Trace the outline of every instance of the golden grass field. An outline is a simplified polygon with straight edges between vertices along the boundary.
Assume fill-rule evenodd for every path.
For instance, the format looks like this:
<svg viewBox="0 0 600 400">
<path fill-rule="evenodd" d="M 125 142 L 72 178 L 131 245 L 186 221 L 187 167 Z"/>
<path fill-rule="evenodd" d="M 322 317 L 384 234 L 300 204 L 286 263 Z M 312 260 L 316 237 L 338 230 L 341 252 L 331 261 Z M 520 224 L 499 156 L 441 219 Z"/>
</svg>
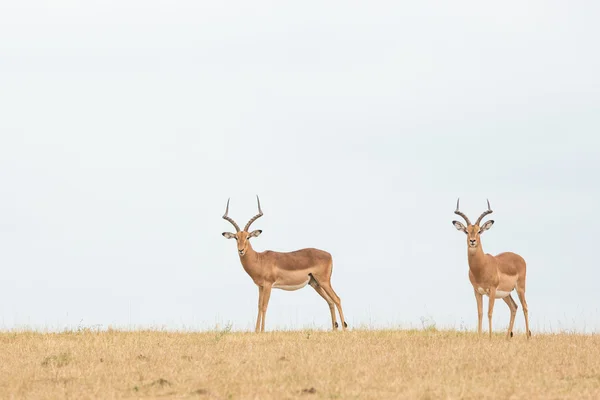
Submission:
<svg viewBox="0 0 600 400">
<path fill-rule="evenodd" d="M 507 341 L 500 332 L 490 341 L 486 335 L 480 339 L 473 333 L 427 330 L 400 331 L 390 330 L 359 330 L 343 332 L 310 331 L 251 333 L 233 333 L 226 330 L 200 333 L 177 333 L 161 331 L 112 331 L 94 332 L 89 331 L 52 333 L 12 332 L 0 333 L 0 398 L 54 399 L 171 398 L 228 399 L 391 399 L 401 398 L 420 399 L 533 399 L 600 398 L 600 337 L 596 335 L 556 334 L 536 335 L 528 342 L 522 333 Z"/>
</svg>

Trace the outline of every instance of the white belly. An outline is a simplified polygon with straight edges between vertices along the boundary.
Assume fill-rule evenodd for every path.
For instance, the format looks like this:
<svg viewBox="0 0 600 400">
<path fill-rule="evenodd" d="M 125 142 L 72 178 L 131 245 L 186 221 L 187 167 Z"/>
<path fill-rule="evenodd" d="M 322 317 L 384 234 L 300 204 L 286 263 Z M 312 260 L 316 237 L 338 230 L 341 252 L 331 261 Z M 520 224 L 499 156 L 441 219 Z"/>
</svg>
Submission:
<svg viewBox="0 0 600 400">
<path fill-rule="evenodd" d="M 510 295 L 510 292 L 497 290 L 496 293 L 495 298 L 497 299 L 504 298 Z M 484 289 L 480 287 L 478 287 L 477 290 L 480 294 L 485 295 L 489 297 L 489 291 Z"/>
<path fill-rule="evenodd" d="M 275 282 L 272 287 L 278 289 L 286 290 L 288 291 L 292 291 L 300 289 L 304 287 L 309 283 L 310 279 L 310 276 L 306 281 L 300 284 L 294 285 L 282 285 Z"/>
</svg>

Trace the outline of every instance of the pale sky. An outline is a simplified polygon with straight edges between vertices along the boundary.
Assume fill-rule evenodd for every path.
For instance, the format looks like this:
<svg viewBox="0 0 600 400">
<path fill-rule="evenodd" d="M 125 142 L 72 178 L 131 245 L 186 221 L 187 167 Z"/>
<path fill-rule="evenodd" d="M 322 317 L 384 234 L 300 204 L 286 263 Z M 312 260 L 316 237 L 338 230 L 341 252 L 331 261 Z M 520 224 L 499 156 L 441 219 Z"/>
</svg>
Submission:
<svg viewBox="0 0 600 400">
<path fill-rule="evenodd" d="M 590 1 L 422 2 L 212 2 L 133 1 L 2 1 L 0 14 L 0 329 L 153 328 L 202 330 L 231 324 L 234 330 L 253 330 L 259 292 L 238 261 L 235 243 L 220 236 L 232 226 L 221 218 L 228 197 L 232 197 L 230 215 L 242 225 L 256 213 L 255 194 L 261 197 L 264 216 L 252 226 L 264 233 L 252 242 L 256 250 L 289 251 L 312 246 L 331 252 L 334 260 L 332 285 L 341 297 L 349 327 L 419 327 L 435 322 L 438 327 L 476 329 L 476 303 L 468 277 L 466 239 L 451 224 L 457 196 L 470 219 L 477 218 L 490 198 L 495 226 L 481 237 L 485 252 L 514 251 L 528 262 L 527 294 L 532 331 L 600 331 L 599 291 L 600 271 L 595 245 L 600 235 L 600 54 L 598 50 L 600 3 Z M 309 287 L 295 292 L 273 291 L 266 319 L 267 329 L 331 328 L 328 305 Z M 508 325 L 509 307 L 498 300 L 493 325 L 500 330 Z M 520 306 L 515 330 L 525 329 Z"/>
</svg>

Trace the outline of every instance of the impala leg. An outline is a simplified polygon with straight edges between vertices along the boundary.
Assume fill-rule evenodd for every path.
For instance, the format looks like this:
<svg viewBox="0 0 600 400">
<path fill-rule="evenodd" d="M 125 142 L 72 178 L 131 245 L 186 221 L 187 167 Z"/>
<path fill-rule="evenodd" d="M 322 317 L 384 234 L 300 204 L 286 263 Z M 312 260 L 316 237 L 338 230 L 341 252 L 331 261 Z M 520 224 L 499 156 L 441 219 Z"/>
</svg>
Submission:
<svg viewBox="0 0 600 400">
<path fill-rule="evenodd" d="M 489 334 L 490 340 L 492 337 L 492 319 L 494 303 L 495 303 L 496 289 L 495 287 L 491 287 L 489 293 L 489 299 L 488 314 L 489 330 Z"/>
<path fill-rule="evenodd" d="M 478 335 L 481 336 L 482 332 L 482 328 L 483 308 L 483 295 L 481 294 L 475 289 L 474 291 L 476 299 L 477 304 L 478 318 Z"/>
<path fill-rule="evenodd" d="M 523 308 L 523 311 L 525 319 L 526 331 L 526 335 L 528 339 L 531 337 L 531 332 L 529 328 L 528 315 L 528 308 L 527 303 L 525 297 L 525 289 L 523 288 L 519 288 L 518 286 L 517 290 L 518 296 Z"/>
<path fill-rule="evenodd" d="M 258 288 L 259 290 L 258 309 L 257 321 L 256 322 L 255 332 L 259 332 L 261 319 L 262 315 L 262 311 L 263 291 L 263 287 L 259 286 Z"/>
<path fill-rule="evenodd" d="M 263 288 L 262 314 L 261 327 L 261 332 L 264 332 L 265 328 L 265 325 L 266 313 L 269 301 L 272 288 L 272 285 L 265 285 Z"/>
<path fill-rule="evenodd" d="M 513 328 L 516 315 L 518 307 L 511 295 L 509 295 L 503 299 L 509 307 L 511 314 L 509 326 L 507 334 L 507 339 L 508 339 L 512 338 L 513 334 Z"/>
<path fill-rule="evenodd" d="M 335 311 L 335 305 L 332 299 L 328 296 L 324 290 L 317 282 L 313 277 L 309 283 L 322 298 L 328 303 L 330 310 L 332 321 L 333 330 L 336 330 L 338 327 Z"/>
<path fill-rule="evenodd" d="M 341 303 L 341 299 L 339 297 L 335 292 L 329 283 L 319 283 L 319 284 L 333 301 L 337 307 L 340 317 L 342 324 L 343 330 L 346 330 L 347 326 L 342 309 Z"/>
</svg>

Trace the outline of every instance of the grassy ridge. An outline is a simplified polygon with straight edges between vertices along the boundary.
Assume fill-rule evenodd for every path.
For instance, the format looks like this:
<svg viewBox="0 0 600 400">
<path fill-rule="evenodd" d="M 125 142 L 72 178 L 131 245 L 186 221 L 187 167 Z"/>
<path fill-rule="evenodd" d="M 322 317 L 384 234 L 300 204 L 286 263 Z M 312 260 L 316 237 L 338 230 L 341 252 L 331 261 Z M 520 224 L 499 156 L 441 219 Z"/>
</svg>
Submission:
<svg viewBox="0 0 600 400">
<path fill-rule="evenodd" d="M 124 331 L 49 333 L 16 332 L 0 333 L 0 398 L 106 398 L 195 398 L 228 399 L 302 398 L 306 399 L 459 398 L 529 399 L 534 398 L 600 398 L 600 337 L 596 335 L 559 334 L 535 336 L 528 342 L 522 333 L 508 342 L 501 332 L 491 340 L 469 333 L 450 331 L 381 331 L 324 332 L 320 331 L 270 332 L 261 334 L 221 331 L 197 333 L 178 333 L 154 331 Z"/>
</svg>

